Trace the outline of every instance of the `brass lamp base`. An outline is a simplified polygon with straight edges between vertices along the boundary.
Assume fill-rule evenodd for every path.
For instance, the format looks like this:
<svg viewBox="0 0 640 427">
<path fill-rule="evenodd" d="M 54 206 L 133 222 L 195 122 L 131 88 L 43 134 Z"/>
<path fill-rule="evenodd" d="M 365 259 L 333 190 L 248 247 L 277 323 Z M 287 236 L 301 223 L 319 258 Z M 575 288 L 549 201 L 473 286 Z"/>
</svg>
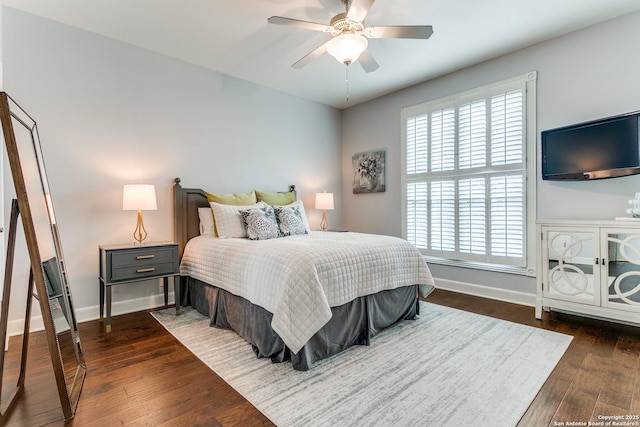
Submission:
<svg viewBox="0 0 640 427">
<path fill-rule="evenodd" d="M 148 234 L 144 226 L 142 212 L 143 211 L 139 210 L 137 216 L 137 224 L 133 234 L 134 238 L 138 243 L 139 245 L 143 245 L 143 241 L 146 239 Z"/>
<path fill-rule="evenodd" d="M 322 211 L 322 217 L 320 225 L 322 231 L 327 231 L 328 227 L 328 225 L 326 217 L 326 211 L 324 208 Z"/>
</svg>

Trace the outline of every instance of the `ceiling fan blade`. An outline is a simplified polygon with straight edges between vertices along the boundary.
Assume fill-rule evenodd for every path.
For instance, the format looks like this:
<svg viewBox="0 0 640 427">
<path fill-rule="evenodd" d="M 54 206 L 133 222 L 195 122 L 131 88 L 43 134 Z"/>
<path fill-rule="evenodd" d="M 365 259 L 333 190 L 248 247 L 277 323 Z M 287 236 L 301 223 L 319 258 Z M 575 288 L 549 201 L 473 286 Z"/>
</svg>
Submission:
<svg viewBox="0 0 640 427">
<path fill-rule="evenodd" d="M 324 24 L 322 24 L 283 17 L 277 16 L 273 16 L 268 18 L 268 23 L 280 25 L 291 26 L 309 30 L 324 32 L 329 31 L 330 27 Z"/>
<path fill-rule="evenodd" d="M 362 67 L 367 73 L 375 71 L 380 67 L 370 52 L 369 49 L 365 49 L 359 56 L 358 61 Z"/>
<path fill-rule="evenodd" d="M 326 42 L 317 48 L 312 51 L 293 64 L 292 65 L 293 68 L 301 68 L 305 66 L 314 59 L 323 54 L 326 50 Z"/>
<path fill-rule="evenodd" d="M 358 22 L 362 22 L 364 19 L 375 0 L 353 0 L 347 12 L 346 18 L 352 21 Z"/>
<path fill-rule="evenodd" d="M 416 39 L 428 39 L 433 33 L 433 29 L 431 25 L 427 25 L 423 26 L 380 26 L 370 27 L 365 30 L 365 35 L 370 38 L 393 38 Z"/>
</svg>

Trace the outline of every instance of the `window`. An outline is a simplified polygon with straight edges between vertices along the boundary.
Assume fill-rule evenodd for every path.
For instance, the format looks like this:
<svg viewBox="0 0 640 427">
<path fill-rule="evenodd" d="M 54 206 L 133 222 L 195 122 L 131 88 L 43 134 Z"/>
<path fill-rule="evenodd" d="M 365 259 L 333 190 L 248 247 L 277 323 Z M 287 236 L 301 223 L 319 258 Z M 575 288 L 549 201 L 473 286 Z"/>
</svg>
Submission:
<svg viewBox="0 0 640 427">
<path fill-rule="evenodd" d="M 533 245 L 534 213 L 532 200 L 535 193 L 535 71 L 526 75 L 443 99 L 402 109 L 403 167 L 403 236 L 434 262 L 461 264 L 500 271 L 522 272 L 533 275 Z"/>
</svg>

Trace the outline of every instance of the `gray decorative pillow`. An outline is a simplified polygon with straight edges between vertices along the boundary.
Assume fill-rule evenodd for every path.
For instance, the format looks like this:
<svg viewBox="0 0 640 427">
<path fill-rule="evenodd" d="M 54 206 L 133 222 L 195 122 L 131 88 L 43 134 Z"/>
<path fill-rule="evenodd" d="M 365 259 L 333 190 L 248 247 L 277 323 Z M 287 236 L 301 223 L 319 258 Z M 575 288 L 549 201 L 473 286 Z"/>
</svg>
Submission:
<svg viewBox="0 0 640 427">
<path fill-rule="evenodd" d="M 286 236 L 304 234 L 308 234 L 300 211 L 298 207 L 275 207 L 275 214 L 281 235 Z"/>
<path fill-rule="evenodd" d="M 247 231 L 248 238 L 252 240 L 263 240 L 281 237 L 280 235 L 273 207 L 269 206 L 267 208 L 261 209 L 241 210 L 240 213 L 242 220 Z"/>
</svg>

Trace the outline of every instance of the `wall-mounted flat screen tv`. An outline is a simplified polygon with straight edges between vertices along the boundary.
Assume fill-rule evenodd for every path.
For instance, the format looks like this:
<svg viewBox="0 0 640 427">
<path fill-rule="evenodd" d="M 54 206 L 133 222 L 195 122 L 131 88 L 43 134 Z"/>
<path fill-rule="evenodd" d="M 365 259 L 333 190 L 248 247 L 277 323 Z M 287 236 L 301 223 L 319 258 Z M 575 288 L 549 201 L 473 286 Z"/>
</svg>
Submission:
<svg viewBox="0 0 640 427">
<path fill-rule="evenodd" d="M 640 174 L 640 158 L 639 121 L 640 111 L 627 114 L 545 131 L 541 132 L 542 156 L 542 179 L 547 180 L 586 180 L 608 178 Z"/>
</svg>

